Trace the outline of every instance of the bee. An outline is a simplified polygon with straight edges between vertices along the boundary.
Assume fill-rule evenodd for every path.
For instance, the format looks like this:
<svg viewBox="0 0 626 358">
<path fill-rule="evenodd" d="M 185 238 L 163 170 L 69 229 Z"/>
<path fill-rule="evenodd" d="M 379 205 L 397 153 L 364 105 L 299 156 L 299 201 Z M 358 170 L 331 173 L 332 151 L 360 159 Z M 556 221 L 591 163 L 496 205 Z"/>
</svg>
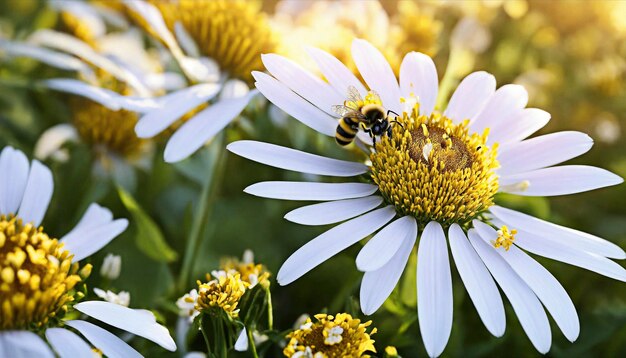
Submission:
<svg viewBox="0 0 626 358">
<path fill-rule="evenodd" d="M 376 146 L 376 137 L 386 134 L 390 137 L 392 128 L 389 119 L 389 114 L 392 113 L 398 116 L 394 111 L 387 110 L 383 107 L 379 95 L 373 91 L 369 92 L 365 101 L 361 96 L 358 91 L 354 86 L 349 86 L 347 96 L 348 100 L 344 102 L 344 105 L 336 105 L 331 108 L 340 117 L 335 136 L 336 142 L 342 146 L 346 146 L 352 142 L 360 129 L 369 134 Z M 394 120 L 394 123 L 401 124 Z"/>
</svg>

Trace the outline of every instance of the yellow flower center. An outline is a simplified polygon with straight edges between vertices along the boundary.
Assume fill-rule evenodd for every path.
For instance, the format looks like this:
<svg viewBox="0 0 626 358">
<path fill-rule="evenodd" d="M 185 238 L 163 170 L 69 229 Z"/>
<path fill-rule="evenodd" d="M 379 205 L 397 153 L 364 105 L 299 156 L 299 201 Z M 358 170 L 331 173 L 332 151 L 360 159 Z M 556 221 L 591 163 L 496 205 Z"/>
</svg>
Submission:
<svg viewBox="0 0 626 358">
<path fill-rule="evenodd" d="M 136 113 L 123 110 L 115 111 L 109 109 L 98 103 L 82 97 L 72 97 L 70 100 L 70 107 L 72 111 L 73 118 L 73 123 L 83 141 L 91 145 L 105 149 L 125 157 L 131 157 L 141 152 L 145 141 L 137 137 L 134 130 L 138 117 Z"/>
<path fill-rule="evenodd" d="M 242 280 L 240 274 L 232 274 L 228 273 L 225 276 L 221 276 L 215 279 L 211 280 L 211 276 L 207 274 L 207 283 L 202 283 L 198 280 L 199 290 L 199 295 L 196 304 L 196 310 L 201 311 L 215 307 L 221 308 L 233 318 L 238 317 L 239 311 L 237 307 L 240 300 L 249 285 L 249 283 Z"/>
<path fill-rule="evenodd" d="M 431 221 L 437 221 L 445 225 L 456 223 L 464 224 L 470 221 L 493 204 L 493 198 L 498 190 L 498 178 L 494 171 L 499 165 L 496 159 L 497 143 L 489 147 L 486 143 L 488 129 L 481 135 L 476 133 L 470 134 L 468 130 L 468 120 L 456 125 L 451 119 L 437 113 L 427 116 L 419 115 L 419 105 L 415 105 L 410 114 L 405 112 L 397 119 L 398 123 L 391 123 L 393 129 L 391 138 L 385 135 L 377 143 L 375 152 L 370 155 L 372 164 L 371 175 L 385 200 L 394 206 L 400 215 L 413 215 L 422 227 Z"/>
<path fill-rule="evenodd" d="M 283 351 L 285 356 L 290 357 L 308 356 L 306 354 L 317 357 L 361 357 L 366 351 L 376 352 L 374 345 L 374 341 L 369 337 L 377 332 L 375 328 L 367 333 L 367 327 L 371 325 L 371 321 L 363 323 L 358 319 L 353 319 L 351 315 L 342 313 L 335 316 L 323 314 L 319 314 L 315 316 L 317 322 L 313 323 L 310 318 L 307 321 L 301 328 L 291 333 L 286 337 L 291 339 Z"/>
<path fill-rule="evenodd" d="M 515 238 L 514 236 L 517 234 L 517 230 L 513 229 L 514 230 L 509 230 L 505 224 L 501 229 L 497 231 L 498 237 L 492 243 L 495 248 L 504 247 L 505 251 L 508 251 L 514 242 Z"/>
<path fill-rule="evenodd" d="M 39 329 L 48 325 L 54 320 L 60 319 L 74 301 L 83 297 L 83 293 L 75 290 L 76 285 L 85 279 L 91 271 L 91 265 L 86 265 L 79 273 L 79 263 L 72 263 L 72 256 L 56 239 L 52 239 L 44 232 L 42 227 L 36 228 L 31 224 L 23 224 L 20 218 L 2 215 L 0 219 L 0 290 L 0 330 L 31 329 Z"/>
<path fill-rule="evenodd" d="M 231 76 L 248 82 L 252 81 L 251 72 L 255 70 L 263 70 L 260 54 L 274 52 L 276 42 L 265 15 L 260 10 L 261 3 L 256 1 L 232 0 L 214 0 L 210 1 L 180 0 L 176 2 L 157 0 L 152 1 L 159 8 L 169 28 L 173 30 L 176 23 L 180 22 L 194 41 L 203 55 L 213 59 L 217 62 L 221 70 L 228 72 Z"/>
</svg>

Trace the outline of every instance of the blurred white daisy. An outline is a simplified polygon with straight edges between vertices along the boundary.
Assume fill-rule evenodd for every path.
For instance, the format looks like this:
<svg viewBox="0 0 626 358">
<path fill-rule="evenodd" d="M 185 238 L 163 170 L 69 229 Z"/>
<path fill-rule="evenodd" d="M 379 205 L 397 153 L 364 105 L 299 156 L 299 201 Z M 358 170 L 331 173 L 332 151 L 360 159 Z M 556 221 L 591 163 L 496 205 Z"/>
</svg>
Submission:
<svg viewBox="0 0 626 358">
<path fill-rule="evenodd" d="M 77 71 L 80 79 L 60 78 L 46 80 L 41 83 L 49 88 L 83 97 L 103 107 L 114 120 L 102 121 L 103 125 L 95 130 L 89 128 L 86 132 L 90 135 L 97 133 L 97 139 L 113 139 L 113 144 L 120 146 L 122 151 L 138 147 L 144 139 L 153 138 L 169 129 L 173 132 L 166 145 L 164 156 L 167 162 L 176 162 L 187 158 L 223 129 L 240 114 L 257 91 L 250 91 L 246 82 L 219 70 L 218 63 L 213 59 L 198 55 L 193 49 L 193 42 L 182 26 L 177 27 L 177 39 L 168 28 L 158 8 L 145 1 L 129 1 L 125 3 L 133 14 L 139 16 L 157 38 L 166 45 L 161 58 L 173 58 L 181 69 L 183 77 L 179 73 L 156 71 L 149 65 L 154 58 L 147 55 L 143 43 L 143 39 L 136 28 L 132 28 L 123 33 L 112 33 L 106 36 L 101 34 L 101 23 L 111 20 L 86 2 L 79 5 L 72 1 L 57 1 L 55 6 L 62 11 L 73 13 L 90 13 L 83 25 L 95 27 L 89 32 L 99 35 L 93 39 L 98 51 L 88 43 L 78 37 L 52 30 L 40 30 L 31 35 L 26 42 L 0 41 L 0 50 L 12 56 L 30 57 L 65 70 Z M 55 133 L 45 138 L 56 144 L 79 137 L 68 132 L 67 126 L 54 127 Z M 58 155 L 53 149 L 58 148 L 46 142 L 38 146 L 38 153 Z M 124 85 L 109 88 L 111 79 Z M 168 67 L 169 63 L 156 63 L 161 70 Z M 135 129 L 131 137 L 127 131 L 127 127 Z M 123 133 L 123 139 L 110 133 Z M 105 82 L 100 79 L 102 73 L 106 74 Z M 188 56 L 183 49 L 193 54 Z M 83 112 L 94 112 L 93 108 Z M 78 134 L 84 133 L 78 128 Z"/>
<path fill-rule="evenodd" d="M 288 258 L 276 277 L 281 285 L 289 284 L 337 253 L 373 234 L 356 259 L 357 267 L 365 272 L 360 291 L 362 311 L 370 315 L 380 307 L 395 287 L 418 238 L 417 265 L 418 318 L 423 342 L 430 357 L 443 353 L 451 332 L 453 303 L 448 244 L 462 280 L 485 326 L 494 336 L 503 336 L 505 329 L 505 311 L 497 283 L 511 303 L 524 330 L 538 351 L 546 353 L 551 347 L 550 324 L 543 305 L 567 338 L 572 341 L 579 335 L 579 320 L 571 300 L 559 282 L 525 251 L 578 266 L 626 282 L 626 270 L 609 259 L 625 259 L 626 253 L 617 245 L 592 235 L 550 223 L 495 204 L 494 195 L 499 192 L 528 196 L 554 196 L 578 193 L 621 183 L 621 178 L 603 169 L 579 165 L 555 165 L 587 152 L 593 141 L 584 133 L 567 131 L 525 139 L 549 122 L 550 115 L 541 109 L 525 108 L 528 98 L 525 89 L 518 85 L 505 85 L 496 90 L 496 79 L 487 72 L 473 72 L 461 82 L 443 111 L 434 110 L 439 87 L 435 64 L 428 56 L 413 52 L 406 55 L 400 68 L 399 83 L 385 58 L 374 46 L 363 40 L 355 40 L 352 45 L 352 56 L 367 87 L 333 56 L 314 47 L 307 50 L 328 82 L 312 75 L 294 62 L 274 54 L 264 56 L 263 61 L 270 74 L 254 72 L 257 88 L 269 100 L 299 121 L 327 136 L 334 136 L 339 123 L 331 106 L 344 103 L 349 88 L 353 87 L 364 97 L 398 114 L 390 119 L 393 133 L 377 138 L 377 147 L 368 149 L 369 161 L 353 162 L 328 158 L 272 144 L 252 141 L 234 142 L 227 147 L 233 153 L 267 165 L 308 174 L 338 177 L 361 177 L 346 183 L 290 182 L 262 182 L 247 187 L 244 192 L 261 197 L 303 201 L 323 201 L 288 212 L 285 219 L 304 225 L 323 225 L 341 223 L 310 241 Z M 383 103 L 378 103 L 371 91 L 376 91 Z"/>
<path fill-rule="evenodd" d="M 200 148 L 222 130 L 242 112 L 257 91 L 250 90 L 246 82 L 249 71 L 245 72 L 240 71 L 240 66 L 246 66 L 251 58 L 255 59 L 256 53 L 250 48 L 258 45 L 251 39 L 243 36 L 252 36 L 257 34 L 234 27 L 236 17 L 248 17 L 253 10 L 249 9 L 245 2 L 202 2 L 162 3 L 163 10 L 146 1 L 124 1 L 130 11 L 141 18 L 149 33 L 154 34 L 159 41 L 163 42 L 188 78 L 195 83 L 200 83 L 169 95 L 156 109 L 145 113 L 136 125 L 136 133 L 141 138 L 150 138 L 156 136 L 189 112 L 198 110 L 170 138 L 165 149 L 164 156 L 166 162 L 177 162 L 188 157 Z M 175 30 L 175 37 L 163 16 L 168 16 L 170 24 Z M 250 23 L 238 21 L 239 27 L 251 26 Z M 224 43 L 233 44 L 224 52 Z M 206 37 L 195 37 L 196 33 Z M 232 21 L 225 20 L 232 16 Z M 218 23 L 211 23 L 214 18 Z M 208 51 L 201 51 L 206 47 Z"/>
<path fill-rule="evenodd" d="M 96 252 L 125 230 L 128 224 L 126 219 L 114 219 L 110 210 L 92 203 L 76 226 L 59 240 L 50 237 L 40 225 L 48 207 L 53 191 L 53 178 L 50 170 L 38 161 L 33 160 L 31 164 L 23 153 L 10 147 L 5 147 L 0 154 L 0 275 L 2 279 L 0 286 L 0 357 L 54 357 L 51 347 L 61 357 L 92 356 L 92 345 L 108 356 L 141 356 L 132 347 L 111 333 L 100 327 L 79 318 L 64 320 L 68 313 L 82 313 L 105 323 L 153 341 L 172 352 L 176 347 L 166 328 L 158 324 L 153 314 L 144 310 L 135 310 L 112 303 L 97 301 L 77 302 L 84 297 L 83 282 L 92 269 L 90 263 L 80 267 L 79 261 Z"/>
</svg>

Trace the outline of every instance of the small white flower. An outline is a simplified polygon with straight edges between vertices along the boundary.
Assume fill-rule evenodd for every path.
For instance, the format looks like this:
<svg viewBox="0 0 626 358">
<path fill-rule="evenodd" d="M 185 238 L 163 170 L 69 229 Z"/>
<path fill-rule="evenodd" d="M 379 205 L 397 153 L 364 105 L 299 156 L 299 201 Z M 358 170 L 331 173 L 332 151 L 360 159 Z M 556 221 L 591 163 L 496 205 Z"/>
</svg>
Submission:
<svg viewBox="0 0 626 358">
<path fill-rule="evenodd" d="M 110 303 L 112 303 L 127 307 L 129 306 L 130 302 L 130 293 L 126 291 L 121 291 L 117 294 L 109 290 L 105 291 L 98 288 L 94 288 L 94 292 L 97 296 Z"/>
<path fill-rule="evenodd" d="M 251 250 L 250 249 L 246 249 L 243 254 L 242 259 L 242 263 L 247 264 L 254 263 L 254 252 Z"/>
<path fill-rule="evenodd" d="M 187 293 L 181 297 L 176 301 L 176 304 L 179 309 L 179 316 L 184 317 L 188 317 L 188 321 L 192 322 L 195 318 L 200 313 L 195 307 L 198 297 L 198 292 L 196 289 L 192 289 L 189 293 Z"/>
<path fill-rule="evenodd" d="M 333 345 L 341 342 L 342 338 L 343 328 L 339 326 L 335 326 L 327 330 L 328 336 L 325 338 L 324 343 L 328 345 Z"/>
<path fill-rule="evenodd" d="M 118 278 L 121 272 L 121 268 L 122 262 L 121 256 L 109 253 L 105 257 L 102 265 L 100 271 L 100 275 L 105 278 L 110 280 L 114 280 Z"/>
<path fill-rule="evenodd" d="M 304 330 L 306 329 L 310 329 L 312 322 L 307 323 L 307 320 L 311 317 L 307 314 L 301 314 L 296 320 L 293 325 L 294 330 L 295 329 L 300 329 Z"/>
</svg>

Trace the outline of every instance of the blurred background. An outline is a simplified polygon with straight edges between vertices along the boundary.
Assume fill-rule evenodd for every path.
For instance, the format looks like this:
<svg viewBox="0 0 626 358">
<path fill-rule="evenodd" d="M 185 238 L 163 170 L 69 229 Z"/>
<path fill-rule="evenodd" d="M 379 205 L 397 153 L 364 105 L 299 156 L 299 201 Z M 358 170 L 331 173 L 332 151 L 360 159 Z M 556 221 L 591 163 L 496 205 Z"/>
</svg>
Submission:
<svg viewBox="0 0 626 358">
<path fill-rule="evenodd" d="M 256 261 L 265 265 L 274 276 L 285 258 L 328 227 L 307 227 L 287 222 L 282 216 L 303 203 L 261 199 L 244 194 L 242 190 L 252 183 L 267 180 L 302 180 L 302 175 L 273 169 L 224 152 L 225 143 L 240 139 L 256 139 L 338 158 L 355 158 L 358 154 L 338 147 L 331 138 L 323 138 L 258 97 L 226 131 L 194 156 L 173 166 L 162 160 L 164 139 L 138 140 L 134 134 L 135 114 L 107 110 L 88 100 L 48 90 L 37 84 L 40 79 L 73 76 L 31 59 L 10 57 L 0 50 L 0 147 L 10 145 L 44 161 L 54 172 L 56 189 L 44 224 L 48 233 L 62 234 L 71 228 L 92 200 L 112 208 L 116 217 L 130 217 L 130 229 L 90 259 L 97 269 L 108 252 L 122 256 L 122 273 L 113 283 L 94 272 L 88 285 L 131 293 L 131 306 L 149 308 L 159 312 L 170 328 L 175 324 L 177 310 L 173 302 L 218 265 L 224 256 L 240 256 L 246 248 L 254 251 Z M 626 143 L 623 138 L 626 119 L 626 1 L 527 0 L 443 1 L 288 1 L 226 2 L 221 15 L 227 19 L 217 41 L 232 42 L 232 36 L 264 36 L 263 47 L 252 51 L 281 53 L 309 66 L 303 45 L 321 47 L 350 64 L 350 45 L 353 37 L 365 38 L 383 51 L 397 71 L 405 52 L 418 51 L 433 56 L 441 79 L 454 84 L 475 69 L 494 73 L 500 86 L 507 83 L 523 84 L 529 92 L 529 107 L 543 108 L 553 116 L 541 133 L 572 129 L 587 133 L 596 141 L 592 151 L 571 162 L 598 166 L 626 177 Z M 379 353 L 388 345 L 396 346 L 403 357 L 425 356 L 416 319 L 415 262 L 411 262 L 392 297 L 372 317 L 361 317 L 357 299 L 361 275 L 353 263 L 360 246 L 356 244 L 285 288 L 272 281 L 275 326 L 289 330 L 301 314 L 347 312 L 373 322 L 379 332 L 373 336 Z M 626 356 L 626 285 L 575 267 L 539 258 L 569 292 L 580 315 L 581 335 L 575 343 L 568 342 L 553 323 L 553 344 L 549 357 Z M 74 35 L 97 49 L 105 49 L 107 38 L 134 29 L 139 35 L 149 57 L 160 58 L 161 45 L 149 37 L 149 30 L 117 1 L 94 2 L 126 20 L 97 33 L 86 21 L 44 1 L 30 0 L 0 0 L 0 40 L 22 41 L 37 29 L 50 28 Z M 576 195 L 548 199 L 499 196 L 497 201 L 547 220 L 595 234 L 626 248 L 626 189 L 625 185 Z M 455 308 L 452 335 L 443 356 L 538 356 L 508 305 L 505 337 L 495 339 L 486 331 L 453 268 Z M 202 244 L 189 281 L 176 286 L 188 235 L 199 205 L 210 205 L 202 231 Z M 74 126 L 78 135 L 53 150 L 45 131 L 62 124 Z M 214 175 L 210 197 L 201 193 L 207 175 Z M 147 344 L 141 351 L 148 355 L 166 354 Z M 261 70 L 260 60 L 242 70 Z M 153 1 L 162 7 L 173 6 L 169 1 Z M 123 94 L 124 88 L 107 82 L 110 87 Z M 239 25 L 229 29 L 228 20 Z"/>
</svg>

